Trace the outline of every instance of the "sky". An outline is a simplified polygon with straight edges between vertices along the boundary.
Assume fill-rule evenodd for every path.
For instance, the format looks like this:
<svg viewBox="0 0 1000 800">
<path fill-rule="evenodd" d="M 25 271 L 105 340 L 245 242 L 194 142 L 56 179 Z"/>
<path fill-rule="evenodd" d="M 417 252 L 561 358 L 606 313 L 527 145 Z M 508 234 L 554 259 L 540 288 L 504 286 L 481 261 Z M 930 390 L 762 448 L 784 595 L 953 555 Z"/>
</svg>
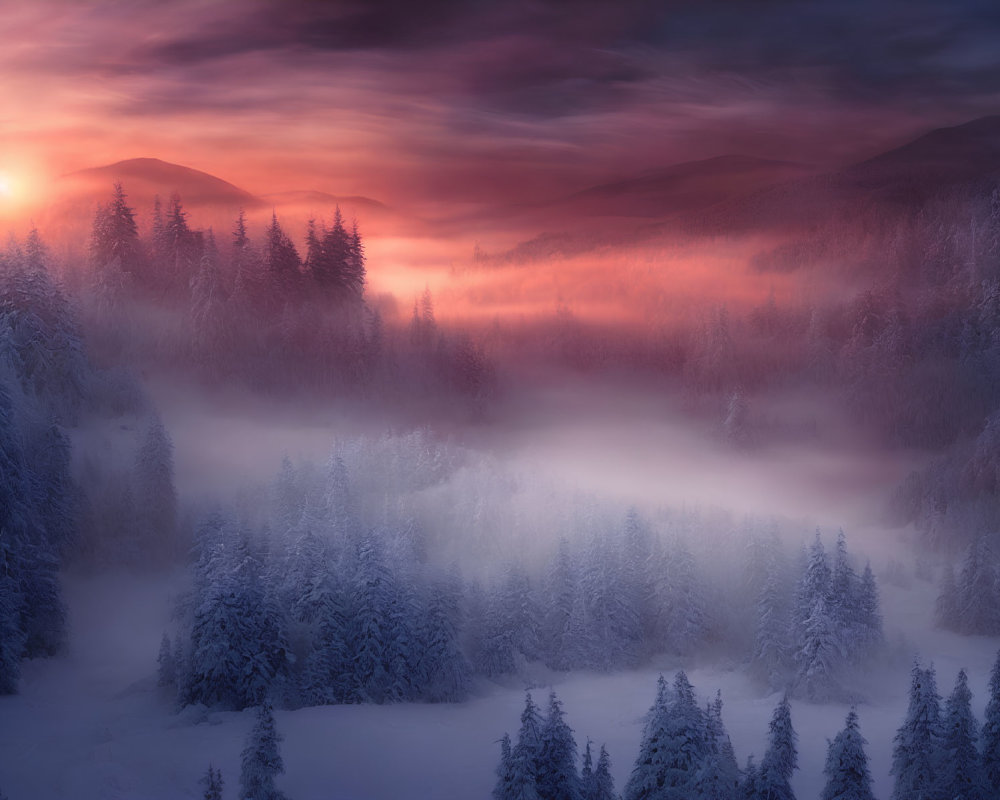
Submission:
<svg viewBox="0 0 1000 800">
<path fill-rule="evenodd" d="M 133 157 L 153 156 L 210 172 L 256 193 L 309 189 L 368 196 L 403 205 L 506 203 L 575 191 L 612 177 L 688 160 L 735 152 L 822 165 L 837 165 L 873 154 L 931 128 L 963 122 L 996 110 L 1000 83 L 1000 10 L 992 0 L 843 0 L 836 2 L 765 0 L 660 1 L 455 0 L 335 2 L 224 0 L 110 1 L 0 0 L 0 189 L 9 204 L 26 197 L 48 177 Z"/>
</svg>

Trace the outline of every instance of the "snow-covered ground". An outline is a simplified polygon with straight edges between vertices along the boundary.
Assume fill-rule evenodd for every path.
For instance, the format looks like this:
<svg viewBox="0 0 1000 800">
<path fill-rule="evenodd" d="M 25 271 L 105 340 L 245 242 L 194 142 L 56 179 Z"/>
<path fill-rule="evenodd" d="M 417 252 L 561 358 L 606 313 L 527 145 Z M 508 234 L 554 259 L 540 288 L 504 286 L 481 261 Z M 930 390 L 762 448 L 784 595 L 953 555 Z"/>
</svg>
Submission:
<svg viewBox="0 0 1000 800">
<path fill-rule="evenodd" d="M 111 800 L 129 798 L 161 799 L 198 797 L 198 780 L 210 762 L 223 771 L 226 798 L 236 798 L 240 751 L 253 721 L 253 713 L 176 713 L 155 684 L 156 655 L 179 576 L 75 575 L 66 581 L 71 627 L 69 651 L 62 657 L 25 664 L 21 695 L 0 698 L 0 788 L 13 800 Z M 489 798 L 502 732 L 516 733 L 525 688 L 515 682 L 506 686 L 488 685 L 475 699 L 460 705 L 417 705 L 328 707 L 276 712 L 286 770 L 280 784 L 292 800 L 368 800 L 414 798 Z M 976 713 L 981 717 L 988 674 L 1000 640 L 962 637 L 925 628 L 935 589 L 919 580 L 908 590 L 885 588 L 883 600 L 894 651 L 884 668 L 867 677 L 871 702 L 859 709 L 862 731 L 868 740 L 877 797 L 889 798 L 892 738 L 905 710 L 910 660 L 916 648 L 937 666 L 941 693 L 947 695 L 959 667 L 968 668 Z M 622 788 L 638 750 L 642 718 L 652 701 L 659 668 L 669 674 L 680 665 L 666 661 L 636 672 L 611 675 L 545 674 L 536 690 L 536 701 L 544 702 L 550 683 L 560 697 L 581 749 L 587 737 L 609 748 L 617 787 Z M 762 696 L 736 669 L 694 664 L 687 669 L 698 694 L 706 699 L 721 688 L 725 704 L 724 719 L 741 763 L 751 751 L 761 757 L 769 719 L 778 696 Z M 819 797 L 827 741 L 842 726 L 847 707 L 792 704 L 793 722 L 799 734 L 800 769 L 792 782 L 800 800 Z"/>
</svg>

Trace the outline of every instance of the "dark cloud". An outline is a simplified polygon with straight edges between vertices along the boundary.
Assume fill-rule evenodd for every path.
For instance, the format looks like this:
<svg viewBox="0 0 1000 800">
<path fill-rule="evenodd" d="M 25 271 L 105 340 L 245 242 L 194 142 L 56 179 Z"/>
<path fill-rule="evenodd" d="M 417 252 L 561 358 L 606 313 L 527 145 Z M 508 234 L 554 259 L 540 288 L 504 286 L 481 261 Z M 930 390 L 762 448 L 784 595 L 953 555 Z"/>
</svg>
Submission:
<svg viewBox="0 0 1000 800">
<path fill-rule="evenodd" d="M 186 68 L 251 53 L 313 54 L 376 51 L 400 58 L 395 67 L 427 76 L 426 92 L 445 86 L 462 88 L 467 102 L 509 113 L 552 116 L 618 108 L 643 81 L 722 80 L 734 75 L 753 85 L 783 88 L 787 92 L 825 92 L 833 101 L 919 104 L 938 97 L 950 103 L 997 92 L 1000 72 L 1000 5 L 982 0 L 866 0 L 699 0 L 600 2 L 465 0 L 372 0 L 352 2 L 234 2 L 228 12 L 134 49 L 128 69 Z M 429 76 L 425 60 L 440 74 Z"/>
</svg>

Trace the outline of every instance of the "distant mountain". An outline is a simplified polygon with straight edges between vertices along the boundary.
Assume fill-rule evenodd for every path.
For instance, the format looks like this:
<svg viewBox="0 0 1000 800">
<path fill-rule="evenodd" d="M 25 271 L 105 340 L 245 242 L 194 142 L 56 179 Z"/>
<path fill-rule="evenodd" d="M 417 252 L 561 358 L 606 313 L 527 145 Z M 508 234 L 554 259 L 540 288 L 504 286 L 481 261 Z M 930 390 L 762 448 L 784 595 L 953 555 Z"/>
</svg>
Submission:
<svg viewBox="0 0 1000 800">
<path fill-rule="evenodd" d="M 702 213 L 687 215 L 684 225 L 695 232 L 734 232 L 752 230 L 782 230 L 791 232 L 812 229 L 833 220 L 889 219 L 894 215 L 915 212 L 931 199 L 944 193 L 973 191 L 979 184 L 995 183 L 1000 175 L 1000 116 L 989 116 L 953 127 L 934 130 L 898 147 L 846 167 L 777 184 L 719 204 Z"/>
<path fill-rule="evenodd" d="M 264 225 L 273 209 L 277 211 L 287 229 L 295 236 L 305 229 L 305 221 L 312 216 L 329 220 L 338 204 L 348 221 L 357 217 L 366 233 L 403 224 L 406 219 L 377 200 L 361 196 L 341 196 L 318 191 L 293 191 L 257 196 L 229 182 L 203 171 L 153 158 L 134 158 L 107 165 L 84 169 L 67 174 L 58 179 L 53 201 L 38 211 L 35 218 L 41 224 L 59 228 L 78 237 L 86 236 L 92 222 L 95 208 L 109 199 L 114 183 L 121 182 L 129 204 L 139 215 L 141 224 L 145 225 L 157 196 L 166 207 L 172 194 L 178 194 L 185 210 L 190 212 L 190 223 L 196 228 L 213 227 L 217 230 L 229 230 L 239 210 L 245 210 L 252 226 Z"/>
<path fill-rule="evenodd" d="M 339 207 L 346 214 L 349 209 L 367 210 L 379 213 L 387 213 L 390 209 L 384 203 L 364 196 L 355 195 L 351 196 L 335 195 L 318 191 L 289 191 L 262 195 L 259 199 L 264 203 L 279 207 L 293 206 L 303 208 L 308 208 L 319 214 L 328 214 L 332 209 Z"/>
<path fill-rule="evenodd" d="M 154 197 L 159 195 L 164 202 L 174 193 L 179 194 L 186 208 L 212 207 L 253 209 L 262 205 L 262 201 L 250 193 L 226 181 L 202 171 L 152 158 L 135 158 L 108 165 L 85 169 L 62 176 L 61 188 L 84 194 L 96 192 L 102 197 L 110 194 L 111 186 L 116 182 L 121 182 L 132 204 L 141 207 L 151 205 Z"/>
<path fill-rule="evenodd" d="M 958 126 L 936 129 L 906 144 L 847 168 L 842 174 L 863 183 L 883 182 L 915 179 L 938 184 L 948 184 L 976 178 L 984 174 L 1000 170 L 1000 116 L 987 116 Z"/>
<path fill-rule="evenodd" d="M 810 174 L 813 170 L 802 164 L 737 155 L 725 155 L 709 159 L 680 163 L 625 179 L 588 188 L 565 199 L 561 204 L 580 213 L 595 215 L 659 218 L 678 213 L 704 209 L 729 199 L 746 195 L 772 185 Z"/>
</svg>

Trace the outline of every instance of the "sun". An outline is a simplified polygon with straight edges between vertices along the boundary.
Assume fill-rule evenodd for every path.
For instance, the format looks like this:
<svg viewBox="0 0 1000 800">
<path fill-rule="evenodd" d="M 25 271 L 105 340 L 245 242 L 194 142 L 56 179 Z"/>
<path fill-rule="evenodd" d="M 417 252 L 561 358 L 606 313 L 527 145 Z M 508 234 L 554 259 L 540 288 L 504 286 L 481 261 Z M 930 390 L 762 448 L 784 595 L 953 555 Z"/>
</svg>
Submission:
<svg viewBox="0 0 1000 800">
<path fill-rule="evenodd" d="M 0 173 L 0 200 L 8 200 L 12 198 L 13 194 L 13 184 L 9 176 L 3 173 Z"/>
</svg>

